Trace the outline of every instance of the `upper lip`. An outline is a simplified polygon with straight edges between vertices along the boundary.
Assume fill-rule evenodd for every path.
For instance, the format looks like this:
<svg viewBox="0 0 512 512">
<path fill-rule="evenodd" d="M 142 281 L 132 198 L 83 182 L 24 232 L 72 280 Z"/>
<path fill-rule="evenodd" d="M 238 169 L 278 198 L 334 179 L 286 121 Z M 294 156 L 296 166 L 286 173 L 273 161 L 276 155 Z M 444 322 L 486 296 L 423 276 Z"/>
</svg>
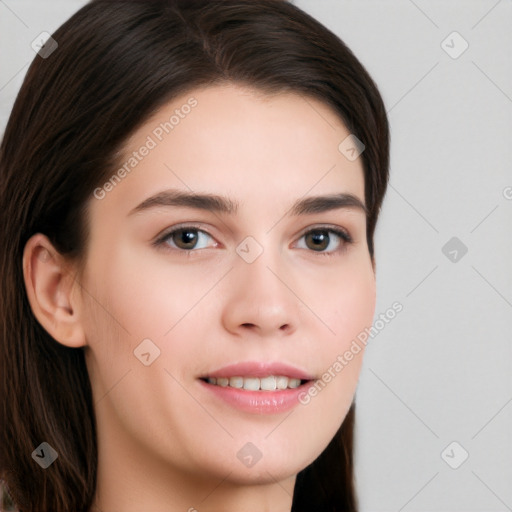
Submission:
<svg viewBox="0 0 512 512">
<path fill-rule="evenodd" d="M 289 364 L 278 362 L 267 362 L 247 361 L 228 365 L 205 375 L 201 378 L 211 377 L 216 378 L 222 377 L 227 378 L 236 376 L 249 377 L 285 376 L 291 378 L 296 378 L 302 380 L 312 380 L 314 377 L 302 370 Z"/>
</svg>

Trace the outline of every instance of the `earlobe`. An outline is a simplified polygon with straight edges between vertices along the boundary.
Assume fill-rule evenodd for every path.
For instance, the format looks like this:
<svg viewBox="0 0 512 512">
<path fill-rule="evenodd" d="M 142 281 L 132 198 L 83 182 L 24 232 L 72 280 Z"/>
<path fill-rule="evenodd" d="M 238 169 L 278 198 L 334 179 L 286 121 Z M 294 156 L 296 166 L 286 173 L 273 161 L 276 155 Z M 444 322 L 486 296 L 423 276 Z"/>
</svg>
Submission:
<svg viewBox="0 0 512 512">
<path fill-rule="evenodd" d="M 80 319 L 80 304 L 73 302 L 72 289 L 77 285 L 74 274 L 64 258 L 53 246 L 45 235 L 38 233 L 30 238 L 26 243 L 23 254 L 23 272 L 26 291 L 33 314 L 45 330 L 58 342 L 69 347 L 76 348 L 86 345 L 85 336 Z"/>
</svg>

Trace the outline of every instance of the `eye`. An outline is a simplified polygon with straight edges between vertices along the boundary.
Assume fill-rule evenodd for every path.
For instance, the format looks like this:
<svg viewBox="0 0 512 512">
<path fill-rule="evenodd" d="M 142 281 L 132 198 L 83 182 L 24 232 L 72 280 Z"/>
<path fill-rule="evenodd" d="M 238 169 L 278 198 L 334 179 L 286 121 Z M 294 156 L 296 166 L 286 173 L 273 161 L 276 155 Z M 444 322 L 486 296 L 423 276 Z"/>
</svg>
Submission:
<svg viewBox="0 0 512 512">
<path fill-rule="evenodd" d="M 298 240 L 305 239 L 306 245 L 298 248 L 305 249 L 309 249 L 316 253 L 328 256 L 344 250 L 348 244 L 354 242 L 348 232 L 339 228 L 327 227 L 319 227 L 306 231 Z M 157 246 L 164 245 L 173 249 L 192 253 L 194 249 L 201 249 L 208 248 L 207 243 L 207 238 L 213 238 L 210 234 L 196 226 L 191 225 L 187 226 L 179 226 L 167 232 L 153 243 Z M 213 247 L 218 245 L 216 242 Z"/>
<path fill-rule="evenodd" d="M 303 234 L 300 240 L 304 237 L 306 244 L 306 249 L 311 249 L 315 252 L 328 256 L 346 249 L 346 245 L 352 243 L 353 241 L 349 233 L 339 228 L 319 227 L 310 230 Z M 335 247 L 327 251 L 325 249 L 333 245 Z"/>
<path fill-rule="evenodd" d="M 201 249 L 207 247 L 200 245 L 205 243 L 207 238 L 211 238 L 211 235 L 204 231 L 194 226 L 186 226 L 184 227 L 180 227 L 169 232 L 168 232 L 156 242 L 156 245 L 161 245 L 163 244 L 168 245 L 172 248 L 187 251 L 194 249 Z"/>
</svg>

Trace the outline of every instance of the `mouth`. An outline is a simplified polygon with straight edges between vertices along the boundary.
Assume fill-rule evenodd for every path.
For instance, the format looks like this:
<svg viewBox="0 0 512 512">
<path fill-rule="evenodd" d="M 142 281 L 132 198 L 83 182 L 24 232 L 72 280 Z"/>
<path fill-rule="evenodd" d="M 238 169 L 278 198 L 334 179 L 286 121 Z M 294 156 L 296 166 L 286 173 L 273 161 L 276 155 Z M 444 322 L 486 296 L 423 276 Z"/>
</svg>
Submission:
<svg viewBox="0 0 512 512">
<path fill-rule="evenodd" d="M 316 378 L 301 369 L 284 363 L 272 362 L 254 362 L 250 361 L 233 364 L 199 377 L 199 381 L 206 392 L 209 400 L 219 401 L 237 410 L 254 414 L 275 414 L 285 412 L 296 406 L 300 403 L 299 398 L 313 383 Z"/>
<path fill-rule="evenodd" d="M 215 386 L 226 387 L 249 391 L 263 391 L 272 392 L 290 389 L 295 389 L 304 384 L 308 383 L 312 379 L 302 379 L 280 375 L 269 375 L 264 377 L 246 376 L 216 377 L 207 377 L 201 378 L 202 381 Z"/>
</svg>

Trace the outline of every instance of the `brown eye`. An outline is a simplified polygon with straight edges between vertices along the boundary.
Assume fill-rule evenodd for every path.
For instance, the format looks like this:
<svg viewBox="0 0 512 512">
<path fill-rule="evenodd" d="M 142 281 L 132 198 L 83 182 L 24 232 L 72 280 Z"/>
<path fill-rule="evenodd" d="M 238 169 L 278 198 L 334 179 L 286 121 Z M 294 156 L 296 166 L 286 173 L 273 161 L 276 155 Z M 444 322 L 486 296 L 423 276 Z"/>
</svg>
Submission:
<svg viewBox="0 0 512 512">
<path fill-rule="evenodd" d="M 323 251 L 328 247 L 330 239 L 327 229 L 322 231 L 311 231 L 305 235 L 306 245 L 310 248 L 314 250 L 318 250 Z"/>
<path fill-rule="evenodd" d="M 188 228 L 184 228 L 174 232 L 171 236 L 172 239 L 179 248 L 184 249 L 189 249 L 194 248 L 197 243 L 198 237 L 196 231 Z"/>
<path fill-rule="evenodd" d="M 172 248 L 188 251 L 187 250 L 199 249 L 207 247 L 205 238 L 212 238 L 209 234 L 202 230 L 192 227 L 183 227 L 174 230 L 168 233 L 157 242 L 160 244 L 164 244 L 168 245 Z M 205 247 L 197 246 L 202 243 Z"/>
<path fill-rule="evenodd" d="M 346 232 L 340 229 L 324 228 L 316 228 L 305 233 L 302 237 L 305 241 L 305 247 L 300 248 L 306 248 L 323 255 L 331 255 L 346 248 L 346 246 L 353 241 L 350 235 Z M 331 250 L 325 250 L 331 247 Z"/>
</svg>

